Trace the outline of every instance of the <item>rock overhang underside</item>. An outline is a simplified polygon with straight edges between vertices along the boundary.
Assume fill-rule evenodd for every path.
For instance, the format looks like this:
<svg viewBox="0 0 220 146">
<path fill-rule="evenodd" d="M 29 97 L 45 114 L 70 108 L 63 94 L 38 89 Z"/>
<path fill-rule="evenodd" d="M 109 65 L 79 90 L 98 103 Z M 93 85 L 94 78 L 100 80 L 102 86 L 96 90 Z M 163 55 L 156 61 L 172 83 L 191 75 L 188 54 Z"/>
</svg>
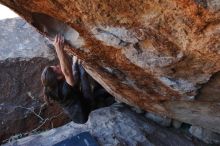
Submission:
<svg viewBox="0 0 220 146">
<path fill-rule="evenodd" d="M 203 0 L 199 1 L 195 0 L 129 0 L 86 0 L 88 1 L 80 0 L 75 1 L 63 0 L 0 0 L 0 3 L 12 9 L 38 30 L 38 32 L 52 40 L 56 34 L 61 33 L 65 38 L 65 50 L 70 54 L 77 55 L 80 59 L 84 60 L 84 65 L 89 74 L 92 76 L 119 100 L 139 108 L 195 125 L 220 133 L 220 95 L 218 90 L 220 63 L 220 2 L 217 0 Z"/>
</svg>

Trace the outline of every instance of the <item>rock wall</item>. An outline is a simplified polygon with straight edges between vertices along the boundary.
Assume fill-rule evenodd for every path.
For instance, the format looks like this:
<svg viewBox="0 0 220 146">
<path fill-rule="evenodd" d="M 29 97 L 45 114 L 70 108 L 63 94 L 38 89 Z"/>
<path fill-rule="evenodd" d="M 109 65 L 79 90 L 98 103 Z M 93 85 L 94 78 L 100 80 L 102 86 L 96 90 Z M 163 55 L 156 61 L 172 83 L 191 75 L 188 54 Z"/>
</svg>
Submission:
<svg viewBox="0 0 220 146">
<path fill-rule="evenodd" d="M 5 60 L 9 58 L 20 58 L 27 61 L 35 57 L 38 57 L 45 58 L 48 60 L 55 60 L 55 55 L 53 49 L 49 49 L 53 47 L 52 46 L 49 42 L 48 40 L 47 40 L 38 33 L 37 33 L 35 29 L 27 23 L 27 22 L 20 18 L 14 18 L 12 19 L 4 19 L 0 21 L 0 33 L 0 60 Z"/>
<path fill-rule="evenodd" d="M 0 21 L 0 91 L 0 143 L 5 140 L 9 138 L 10 136 L 15 135 L 18 137 L 35 133 L 42 130 L 49 129 L 62 125 L 70 121 L 68 117 L 64 114 L 62 110 L 58 105 L 54 104 L 53 106 L 49 107 L 44 104 L 43 98 L 42 87 L 40 79 L 41 72 L 46 65 L 56 64 L 55 56 L 47 41 L 39 34 L 27 23 L 23 20 L 19 18 L 15 19 L 9 19 Z"/>
<path fill-rule="evenodd" d="M 121 104 L 114 104 L 113 106 L 100 109 L 93 111 L 90 115 L 88 122 L 84 124 L 79 125 L 72 122 L 65 125 L 61 127 L 52 129 L 48 131 L 35 135 L 12 141 L 2 146 L 9 146 L 13 145 L 20 146 L 25 145 L 40 146 L 49 146 L 54 145 L 59 142 L 69 138 L 82 132 L 88 131 L 97 141 L 100 146 L 137 146 L 155 146 L 153 145 L 162 146 L 168 146 L 172 145 L 185 146 L 194 146 L 198 145 L 203 146 L 207 145 L 193 138 L 186 134 L 173 130 L 159 126 L 154 123 L 153 122 L 134 112 L 128 107 Z"/>
<path fill-rule="evenodd" d="M 64 49 L 85 61 L 85 66 L 88 72 L 112 94 L 119 100 L 134 106 L 191 124 L 200 126 L 211 130 L 220 133 L 220 105 L 219 91 L 213 96 L 207 96 L 201 99 L 198 94 L 198 90 L 207 83 L 212 76 L 220 70 L 220 57 L 219 53 L 220 47 L 220 42 L 219 38 L 220 34 L 220 2 L 217 0 L 152 0 L 145 1 L 141 0 L 101 0 L 90 0 L 86 1 L 82 0 L 73 1 L 61 0 L 47 0 L 43 1 L 35 0 L 0 0 L 1 3 L 7 6 L 19 14 L 38 30 L 41 34 L 46 35 L 49 39 L 53 39 L 56 33 L 60 33 L 65 36 L 66 45 Z"/>
</svg>

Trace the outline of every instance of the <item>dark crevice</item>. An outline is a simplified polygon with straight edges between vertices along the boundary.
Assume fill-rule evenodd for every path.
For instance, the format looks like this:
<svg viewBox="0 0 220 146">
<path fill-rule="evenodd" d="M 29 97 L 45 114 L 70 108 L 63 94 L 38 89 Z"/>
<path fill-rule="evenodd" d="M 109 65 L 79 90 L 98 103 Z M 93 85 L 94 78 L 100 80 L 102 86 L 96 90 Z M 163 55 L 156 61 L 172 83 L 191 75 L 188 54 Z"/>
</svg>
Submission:
<svg viewBox="0 0 220 146">
<path fill-rule="evenodd" d="M 212 76 L 209 80 L 209 81 L 201 85 L 202 86 L 198 91 L 198 93 L 196 97 L 196 100 L 203 101 L 220 102 L 220 72 L 218 72 L 213 75 Z"/>
<path fill-rule="evenodd" d="M 133 46 L 136 50 L 138 53 L 139 54 L 143 53 L 143 51 L 140 47 L 139 43 L 135 43 Z"/>
</svg>

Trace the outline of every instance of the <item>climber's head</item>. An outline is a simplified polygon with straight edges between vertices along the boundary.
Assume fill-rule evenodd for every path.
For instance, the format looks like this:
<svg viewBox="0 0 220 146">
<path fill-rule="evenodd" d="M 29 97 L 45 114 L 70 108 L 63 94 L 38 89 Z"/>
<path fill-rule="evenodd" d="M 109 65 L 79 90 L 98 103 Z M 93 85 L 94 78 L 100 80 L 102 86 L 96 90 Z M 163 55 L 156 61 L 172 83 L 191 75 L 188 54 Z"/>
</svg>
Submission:
<svg viewBox="0 0 220 146">
<path fill-rule="evenodd" d="M 64 74 L 63 74 L 60 66 L 58 65 L 54 66 L 50 66 L 50 69 L 51 67 L 54 72 L 55 73 L 56 73 L 58 81 L 59 80 L 63 80 L 64 78 Z"/>
<path fill-rule="evenodd" d="M 63 74 L 59 66 L 49 66 L 45 67 L 41 75 L 41 81 L 44 87 L 44 91 L 45 99 L 47 102 L 49 97 L 51 98 L 55 98 L 56 97 L 52 97 L 50 96 L 55 96 L 57 94 L 58 82 L 59 80 L 63 80 L 64 78 Z"/>
<path fill-rule="evenodd" d="M 45 67 L 41 75 L 41 79 L 42 83 L 44 86 L 48 86 L 52 87 L 56 86 L 57 82 L 57 76 L 56 72 L 54 72 L 53 68 L 49 66 L 48 66 L 46 67 Z"/>
</svg>

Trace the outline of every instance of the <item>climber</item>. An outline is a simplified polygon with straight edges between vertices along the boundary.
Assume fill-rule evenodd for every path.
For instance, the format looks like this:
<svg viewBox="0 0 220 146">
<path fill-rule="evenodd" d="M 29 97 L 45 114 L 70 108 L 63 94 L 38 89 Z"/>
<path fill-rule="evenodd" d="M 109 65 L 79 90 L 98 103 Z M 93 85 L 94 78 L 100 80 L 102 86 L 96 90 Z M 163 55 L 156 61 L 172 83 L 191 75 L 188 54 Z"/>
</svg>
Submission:
<svg viewBox="0 0 220 146">
<path fill-rule="evenodd" d="M 89 77 L 82 65 L 82 62 L 75 57 L 73 57 L 73 63 L 71 68 L 71 61 L 69 61 L 68 56 L 64 50 L 64 38 L 60 35 L 56 35 L 54 43 L 55 48 L 59 61 L 60 65 L 54 66 L 49 66 L 45 67 L 42 73 L 41 78 L 42 83 L 44 87 L 44 91 L 45 101 L 49 103 L 51 99 L 57 102 L 62 106 L 64 110 L 75 123 L 84 123 L 88 120 L 88 116 L 91 111 L 99 107 L 105 106 L 112 102 L 113 104 L 112 97 L 95 81 L 93 92 L 92 91 L 89 80 Z M 107 96 L 106 100 L 99 96 Z M 101 105 L 99 104 L 101 100 Z M 110 98 L 110 102 L 108 101 Z"/>
</svg>

